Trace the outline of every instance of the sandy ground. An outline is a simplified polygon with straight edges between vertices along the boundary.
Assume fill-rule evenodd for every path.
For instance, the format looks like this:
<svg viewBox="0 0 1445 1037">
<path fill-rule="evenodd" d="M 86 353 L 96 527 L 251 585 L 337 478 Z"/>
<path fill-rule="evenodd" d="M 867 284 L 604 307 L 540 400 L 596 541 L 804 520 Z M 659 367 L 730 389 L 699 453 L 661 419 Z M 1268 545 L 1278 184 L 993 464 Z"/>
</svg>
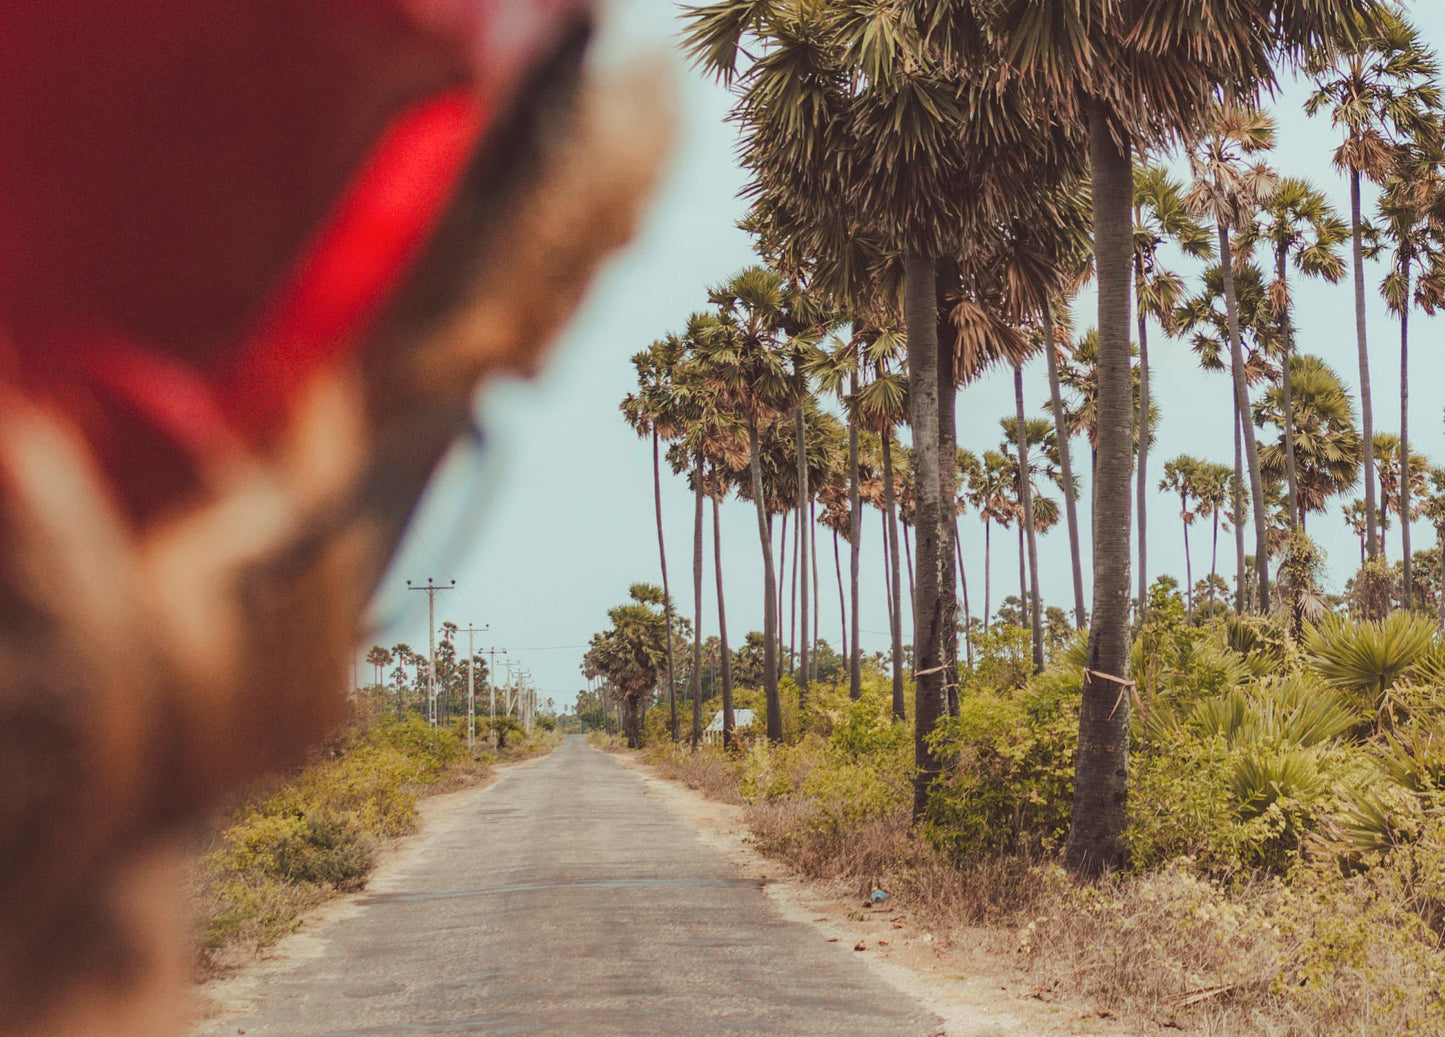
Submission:
<svg viewBox="0 0 1445 1037">
<path fill-rule="evenodd" d="M 881 979 L 945 1019 L 947 1037 L 1000 1037 L 1004 1035 L 1144 1037 L 1178 1031 L 1129 1026 L 1081 1005 L 1062 1002 L 1038 988 L 1027 975 L 1000 956 L 964 946 L 940 946 L 932 935 L 911 924 L 907 914 L 886 903 L 872 907 L 793 874 L 784 864 L 762 856 L 751 844 L 743 808 L 707 798 L 703 793 L 659 776 L 652 768 L 630 755 L 618 753 L 616 760 L 645 777 L 648 792 L 699 830 L 701 839 L 728 855 L 745 874 L 766 880 L 765 891 L 783 917 L 812 926 L 825 939 L 851 945 Z"/>
</svg>

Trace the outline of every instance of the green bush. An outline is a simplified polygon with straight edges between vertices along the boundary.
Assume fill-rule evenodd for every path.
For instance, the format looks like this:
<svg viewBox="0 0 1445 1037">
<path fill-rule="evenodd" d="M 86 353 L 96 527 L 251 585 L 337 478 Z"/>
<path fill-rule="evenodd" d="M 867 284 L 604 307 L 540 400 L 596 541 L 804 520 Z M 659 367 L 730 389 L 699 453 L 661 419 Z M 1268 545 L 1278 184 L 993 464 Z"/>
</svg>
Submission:
<svg viewBox="0 0 1445 1037">
<path fill-rule="evenodd" d="M 380 841 L 415 829 L 417 796 L 463 759 L 463 741 L 449 730 L 434 730 L 423 718 L 409 712 L 398 719 L 387 705 L 374 712 L 362 701 L 355 722 L 328 744 L 324 758 L 295 775 L 292 780 L 239 809 L 217 836 L 215 848 L 202 860 L 200 883 L 202 944 L 211 955 L 238 944 L 261 950 L 294 929 L 300 914 L 335 891 L 359 888 L 371 870 Z"/>
<path fill-rule="evenodd" d="M 1050 672 L 1017 692 L 969 691 L 960 698 L 960 716 L 943 721 L 933 737 L 938 751 L 952 762 L 930 793 L 927 829 L 931 839 L 963 860 L 970 860 L 1004 854 L 1050 854 L 1062 847 L 1071 815 L 1078 728 L 1078 686 L 1068 668 Z"/>
</svg>

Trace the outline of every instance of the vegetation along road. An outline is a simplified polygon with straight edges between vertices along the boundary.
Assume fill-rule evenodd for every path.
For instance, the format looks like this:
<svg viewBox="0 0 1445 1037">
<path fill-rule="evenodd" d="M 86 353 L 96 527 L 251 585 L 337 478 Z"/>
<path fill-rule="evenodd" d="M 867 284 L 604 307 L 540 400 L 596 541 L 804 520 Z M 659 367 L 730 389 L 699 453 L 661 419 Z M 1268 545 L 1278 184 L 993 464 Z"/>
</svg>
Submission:
<svg viewBox="0 0 1445 1037">
<path fill-rule="evenodd" d="M 319 953 L 285 964 L 257 985 L 248 1015 L 215 1022 L 211 1034 L 283 1035 L 508 1033 L 627 1034 L 765 1033 L 778 1035 L 935 1034 L 943 1024 L 879 979 L 843 945 L 826 942 L 808 926 L 784 920 L 763 893 L 760 880 L 745 877 L 721 852 L 698 841 L 696 830 L 645 792 L 643 778 L 572 736 L 550 757 L 511 771 L 455 815 L 424 833 L 425 845 L 408 866 L 361 898 L 359 911 L 325 929 Z"/>
</svg>

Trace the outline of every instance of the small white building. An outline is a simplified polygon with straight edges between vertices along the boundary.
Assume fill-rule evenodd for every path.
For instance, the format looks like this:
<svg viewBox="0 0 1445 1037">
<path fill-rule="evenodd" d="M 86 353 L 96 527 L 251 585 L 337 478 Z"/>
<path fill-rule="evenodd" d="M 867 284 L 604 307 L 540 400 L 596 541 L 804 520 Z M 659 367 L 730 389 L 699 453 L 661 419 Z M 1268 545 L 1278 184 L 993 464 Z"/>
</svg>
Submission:
<svg viewBox="0 0 1445 1037">
<path fill-rule="evenodd" d="M 704 730 L 703 735 L 703 743 L 710 745 L 722 742 L 724 724 L 724 712 L 719 710 Z M 734 709 L 735 730 L 741 732 L 751 727 L 754 722 L 754 712 L 749 709 Z"/>
</svg>

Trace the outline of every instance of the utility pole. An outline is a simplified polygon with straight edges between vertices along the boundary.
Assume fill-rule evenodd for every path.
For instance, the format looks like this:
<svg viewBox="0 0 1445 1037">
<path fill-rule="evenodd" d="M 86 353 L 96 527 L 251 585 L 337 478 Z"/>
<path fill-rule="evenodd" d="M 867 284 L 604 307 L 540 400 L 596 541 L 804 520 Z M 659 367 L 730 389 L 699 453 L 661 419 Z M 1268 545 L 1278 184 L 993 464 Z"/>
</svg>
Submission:
<svg viewBox="0 0 1445 1037">
<path fill-rule="evenodd" d="M 489 631 L 489 625 L 484 625 L 480 628 L 470 625 L 465 630 L 468 635 L 468 742 L 469 750 L 474 750 L 475 744 L 475 722 L 474 657 L 473 637 L 475 633 Z"/>
<path fill-rule="evenodd" d="M 494 646 L 489 651 L 491 663 L 488 675 L 489 715 L 489 739 L 495 748 L 496 737 L 495 732 L 495 680 L 497 672 L 496 667 L 496 655 L 500 651 L 503 656 L 507 655 L 506 649 L 498 649 Z"/>
<path fill-rule="evenodd" d="M 406 581 L 408 589 L 426 592 L 428 598 L 429 620 L 429 636 L 428 717 L 434 729 L 438 724 L 437 709 L 435 625 L 434 614 L 435 593 L 455 588 L 456 580 L 452 580 L 450 586 L 435 584 L 430 576 L 425 586 L 413 586 L 411 579 Z"/>
</svg>

